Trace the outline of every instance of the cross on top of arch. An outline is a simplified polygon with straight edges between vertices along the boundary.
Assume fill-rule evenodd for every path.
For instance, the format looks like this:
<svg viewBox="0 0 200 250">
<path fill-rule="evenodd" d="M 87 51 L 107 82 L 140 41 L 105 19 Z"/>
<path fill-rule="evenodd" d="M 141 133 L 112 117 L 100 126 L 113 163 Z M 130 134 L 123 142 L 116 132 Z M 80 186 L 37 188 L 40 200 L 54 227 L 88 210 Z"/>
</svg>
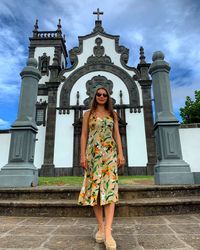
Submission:
<svg viewBox="0 0 200 250">
<path fill-rule="evenodd" d="M 96 12 L 95 10 L 93 13 L 95 15 L 97 15 L 97 20 L 99 21 L 100 14 L 101 15 L 105 14 L 99 10 L 99 9 L 98 7 Z"/>
</svg>

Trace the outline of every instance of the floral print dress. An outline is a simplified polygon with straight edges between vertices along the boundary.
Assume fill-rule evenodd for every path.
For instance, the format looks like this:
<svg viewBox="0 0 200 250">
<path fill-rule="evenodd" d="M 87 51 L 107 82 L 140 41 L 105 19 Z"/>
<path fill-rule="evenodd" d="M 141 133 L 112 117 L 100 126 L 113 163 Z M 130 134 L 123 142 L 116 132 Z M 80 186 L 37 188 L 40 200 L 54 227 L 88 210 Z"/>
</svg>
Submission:
<svg viewBox="0 0 200 250">
<path fill-rule="evenodd" d="M 80 193 L 78 201 L 78 205 L 88 205 L 92 206 L 97 205 L 97 198 L 99 193 L 100 201 L 100 205 L 105 205 L 114 202 L 118 202 L 118 184 L 117 161 L 117 146 L 112 134 L 113 134 L 114 121 L 112 117 L 108 115 L 103 118 L 97 117 L 95 113 L 90 115 L 89 122 L 89 132 L 86 153 L 88 163 L 88 167 L 85 171 L 83 184 Z"/>
</svg>

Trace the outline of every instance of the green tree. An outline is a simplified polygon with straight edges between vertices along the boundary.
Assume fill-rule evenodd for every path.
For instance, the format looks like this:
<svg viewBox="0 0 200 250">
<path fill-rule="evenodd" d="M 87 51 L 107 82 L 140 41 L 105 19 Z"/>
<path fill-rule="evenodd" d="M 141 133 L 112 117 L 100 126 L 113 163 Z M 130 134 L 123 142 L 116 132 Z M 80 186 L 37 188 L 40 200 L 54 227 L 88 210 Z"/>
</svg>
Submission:
<svg viewBox="0 0 200 250">
<path fill-rule="evenodd" d="M 195 98 L 194 102 L 189 96 L 186 96 L 185 106 L 184 108 L 180 108 L 180 115 L 182 118 L 184 124 L 191 123 L 200 123 L 200 89 L 198 92 L 196 89 L 195 94 Z"/>
</svg>

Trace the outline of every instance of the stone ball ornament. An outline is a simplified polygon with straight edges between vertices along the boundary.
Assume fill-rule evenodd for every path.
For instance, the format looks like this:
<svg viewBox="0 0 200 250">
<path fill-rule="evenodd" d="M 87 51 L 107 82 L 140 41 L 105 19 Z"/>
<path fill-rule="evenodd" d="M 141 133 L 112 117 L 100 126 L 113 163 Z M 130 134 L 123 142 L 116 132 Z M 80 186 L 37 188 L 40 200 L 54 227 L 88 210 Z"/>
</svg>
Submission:
<svg viewBox="0 0 200 250">
<path fill-rule="evenodd" d="M 31 66 L 36 68 L 38 63 L 37 64 L 37 60 L 34 58 L 28 58 L 27 62 L 27 66 Z"/>
<path fill-rule="evenodd" d="M 152 57 L 152 61 L 160 60 L 164 60 L 164 56 L 165 57 L 163 52 L 161 51 L 158 51 L 154 52 Z"/>
</svg>

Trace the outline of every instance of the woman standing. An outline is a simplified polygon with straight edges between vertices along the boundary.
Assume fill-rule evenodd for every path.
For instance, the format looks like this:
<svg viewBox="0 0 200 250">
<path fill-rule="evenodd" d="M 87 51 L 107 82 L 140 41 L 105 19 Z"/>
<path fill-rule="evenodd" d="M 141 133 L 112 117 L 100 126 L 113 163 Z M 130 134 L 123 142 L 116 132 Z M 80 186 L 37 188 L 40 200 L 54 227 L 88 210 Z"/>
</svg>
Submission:
<svg viewBox="0 0 200 250">
<path fill-rule="evenodd" d="M 114 216 L 115 204 L 118 200 L 118 173 L 117 171 L 118 167 L 123 166 L 125 162 L 123 154 L 118 122 L 118 115 L 113 111 L 111 98 L 106 88 L 101 87 L 97 89 L 91 104 L 91 109 L 85 112 L 83 119 L 81 139 L 81 158 L 80 163 L 85 172 L 83 184 L 79 197 L 78 203 L 81 205 L 88 205 L 93 206 L 94 211 L 98 224 L 98 231 L 95 236 L 96 242 L 100 243 L 105 241 L 106 249 L 108 250 L 112 250 L 116 249 L 116 243 L 111 234 L 113 219 Z M 104 206 L 105 218 L 105 223 L 103 216 L 103 208 Z"/>
</svg>

